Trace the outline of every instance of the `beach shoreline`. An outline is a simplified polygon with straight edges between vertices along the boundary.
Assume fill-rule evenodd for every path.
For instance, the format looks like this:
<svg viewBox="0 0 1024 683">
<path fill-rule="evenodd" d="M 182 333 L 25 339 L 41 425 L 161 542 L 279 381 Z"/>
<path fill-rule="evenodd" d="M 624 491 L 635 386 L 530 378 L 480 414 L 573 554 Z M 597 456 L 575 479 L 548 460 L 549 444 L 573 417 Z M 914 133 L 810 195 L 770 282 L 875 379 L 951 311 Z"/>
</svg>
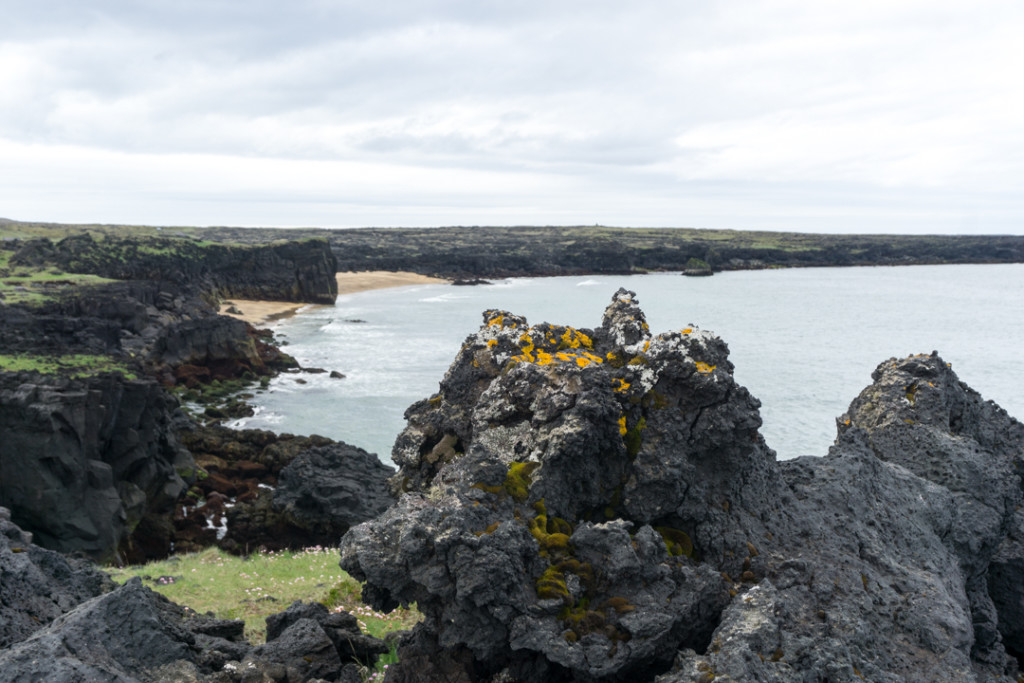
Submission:
<svg viewBox="0 0 1024 683">
<path fill-rule="evenodd" d="M 425 284 L 446 284 L 448 280 L 405 271 L 363 271 L 361 272 L 342 272 L 336 274 L 339 296 L 379 289 Z M 273 301 L 233 299 L 223 301 L 218 313 L 242 320 L 258 327 L 295 315 L 302 308 L 320 306 L 315 304 Z"/>
</svg>

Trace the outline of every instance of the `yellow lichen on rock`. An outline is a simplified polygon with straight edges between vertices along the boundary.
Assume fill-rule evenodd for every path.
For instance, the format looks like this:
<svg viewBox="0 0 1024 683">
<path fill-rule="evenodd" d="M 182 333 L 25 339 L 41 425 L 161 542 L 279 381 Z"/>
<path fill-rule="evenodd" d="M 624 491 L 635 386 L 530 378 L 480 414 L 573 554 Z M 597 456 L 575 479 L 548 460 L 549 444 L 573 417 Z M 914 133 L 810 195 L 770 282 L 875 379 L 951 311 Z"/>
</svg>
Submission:
<svg viewBox="0 0 1024 683">
<path fill-rule="evenodd" d="M 717 366 L 710 365 L 704 362 L 700 361 L 696 361 L 695 365 L 698 372 L 702 374 L 709 374 L 716 369 Z"/>
</svg>

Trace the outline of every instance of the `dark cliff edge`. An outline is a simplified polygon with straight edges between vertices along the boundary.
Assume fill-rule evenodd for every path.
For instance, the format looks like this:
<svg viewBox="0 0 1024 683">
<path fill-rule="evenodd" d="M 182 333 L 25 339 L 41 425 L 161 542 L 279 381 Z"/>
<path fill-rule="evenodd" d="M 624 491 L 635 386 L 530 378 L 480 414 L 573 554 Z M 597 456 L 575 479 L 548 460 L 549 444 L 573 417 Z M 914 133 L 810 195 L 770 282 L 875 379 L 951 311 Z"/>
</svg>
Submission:
<svg viewBox="0 0 1024 683">
<path fill-rule="evenodd" d="M 386 513 L 349 531 L 342 543 L 341 567 L 366 582 L 363 597 L 378 608 L 415 602 L 426 618 L 403 641 L 388 681 L 574 681 L 1017 681 L 1024 652 L 1024 521 L 1021 470 L 1024 465 L 1024 425 L 971 391 L 936 354 L 885 361 L 839 421 L 837 440 L 826 457 L 779 462 L 760 434 L 759 402 L 735 382 L 725 342 L 698 328 L 651 335 L 633 293 L 620 290 L 593 331 L 528 322 L 507 312 L 487 311 L 482 329 L 467 339 L 434 396 L 412 405 L 392 455 L 400 468 L 391 483 L 401 497 Z"/>
<path fill-rule="evenodd" d="M 54 242 L 46 238 L 31 239 L 19 245 L 10 262 L 14 265 L 54 265 L 69 273 L 86 273 L 118 280 L 166 281 L 194 287 L 206 294 L 219 297 L 333 304 L 337 294 L 336 261 L 326 241 L 314 239 L 251 246 L 201 243 L 185 239 L 163 238 L 128 238 L 108 237 L 99 241 L 87 233 L 81 233 Z"/>
</svg>

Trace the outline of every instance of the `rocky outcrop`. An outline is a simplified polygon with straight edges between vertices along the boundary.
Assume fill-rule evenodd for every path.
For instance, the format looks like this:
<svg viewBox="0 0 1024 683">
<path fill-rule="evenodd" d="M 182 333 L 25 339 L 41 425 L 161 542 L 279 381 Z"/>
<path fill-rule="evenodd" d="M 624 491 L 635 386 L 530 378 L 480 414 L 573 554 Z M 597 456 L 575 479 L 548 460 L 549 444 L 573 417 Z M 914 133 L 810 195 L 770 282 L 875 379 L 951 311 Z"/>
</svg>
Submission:
<svg viewBox="0 0 1024 683">
<path fill-rule="evenodd" d="M 113 585 L 108 576 L 97 569 L 87 560 L 67 557 L 59 553 L 44 549 L 32 543 L 32 534 L 21 529 L 11 521 L 9 509 L 0 507 L 0 651 L 23 640 L 78 604 L 111 590 Z"/>
<path fill-rule="evenodd" d="M 376 517 L 395 501 L 387 486 L 387 481 L 394 473 L 394 469 L 385 465 L 375 456 L 362 449 L 342 443 L 336 443 L 329 446 L 316 447 L 302 452 L 282 469 L 278 477 L 277 487 L 273 492 L 273 505 L 297 525 L 304 525 L 309 531 L 331 541 L 328 545 L 334 546 L 350 527 Z"/>
<path fill-rule="evenodd" d="M 341 566 L 365 582 L 364 597 L 380 609 L 414 601 L 426 618 L 403 643 L 389 680 L 406 681 L 794 681 L 1013 681 L 1018 673 L 1022 559 L 1019 531 L 1024 427 L 964 385 L 937 355 L 886 361 L 840 421 L 837 442 L 826 457 L 778 462 L 759 434 L 758 402 L 734 381 L 724 342 L 695 327 L 651 336 L 633 294 L 620 289 L 595 330 L 534 324 L 508 313 L 487 311 L 480 331 L 467 339 L 435 395 L 409 408 L 407 427 L 395 443 L 397 503 L 378 518 L 354 528 L 343 538 Z"/>
<path fill-rule="evenodd" d="M 241 553 L 260 547 L 270 550 L 297 549 L 313 546 L 335 546 L 349 527 L 377 516 L 395 501 L 386 485 L 395 470 L 382 464 L 376 456 L 358 448 L 315 435 L 302 437 L 259 430 L 232 430 L 217 425 L 202 426 L 183 421 L 177 434 L 194 455 L 203 472 L 187 496 L 179 502 L 175 516 L 175 549 L 184 553 L 215 544 L 230 552 Z"/>
<path fill-rule="evenodd" d="M 128 379 L 116 372 L 77 380 L 28 373 L 0 373 L 0 504 L 10 509 L 15 522 L 35 535 L 37 543 L 62 552 L 79 551 L 98 561 L 110 561 L 118 553 L 133 555 L 152 545 L 169 547 L 169 517 L 179 495 L 188 487 L 182 477 L 191 477 L 195 466 L 189 453 L 177 442 L 169 427 L 176 402 L 153 380 Z"/>
</svg>

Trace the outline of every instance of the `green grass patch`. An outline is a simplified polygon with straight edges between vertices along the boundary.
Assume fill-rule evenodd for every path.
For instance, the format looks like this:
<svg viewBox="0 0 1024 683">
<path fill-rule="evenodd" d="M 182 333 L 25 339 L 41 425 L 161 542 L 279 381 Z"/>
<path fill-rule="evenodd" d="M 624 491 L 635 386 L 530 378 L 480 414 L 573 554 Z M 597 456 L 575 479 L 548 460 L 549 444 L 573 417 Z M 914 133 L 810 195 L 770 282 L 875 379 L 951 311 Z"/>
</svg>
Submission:
<svg viewBox="0 0 1024 683">
<path fill-rule="evenodd" d="M 175 602 L 201 613 L 211 612 L 218 618 L 245 620 L 245 636 L 255 645 L 266 641 L 265 617 L 284 610 L 295 600 L 322 602 L 331 610 L 348 611 L 357 617 L 364 632 L 379 638 L 389 632 L 411 628 L 422 617 L 413 609 L 399 608 L 388 614 L 378 613 L 360 601 L 361 584 L 339 568 L 339 550 L 315 547 L 300 551 L 260 552 L 239 558 L 213 547 L 200 553 L 176 556 L 167 560 L 122 568 L 106 568 L 115 582 L 122 583 L 135 576 L 142 577 L 145 584 Z M 381 658 L 380 666 L 389 662 L 386 656 Z"/>
<path fill-rule="evenodd" d="M 58 356 L 47 356 L 28 354 L 20 354 L 14 355 L 0 354 L 0 370 L 12 372 L 31 371 L 49 375 L 58 375 L 79 378 L 91 376 L 106 372 L 119 372 L 128 379 L 136 379 L 136 375 L 116 360 L 108 356 L 79 354 Z"/>
<path fill-rule="evenodd" d="M 11 266 L 10 261 L 13 252 L 0 249 L 0 301 L 9 304 L 39 305 L 54 300 L 61 294 L 86 286 L 109 283 L 115 280 L 90 274 L 66 273 L 52 266 L 35 269 L 24 266 Z"/>
</svg>

